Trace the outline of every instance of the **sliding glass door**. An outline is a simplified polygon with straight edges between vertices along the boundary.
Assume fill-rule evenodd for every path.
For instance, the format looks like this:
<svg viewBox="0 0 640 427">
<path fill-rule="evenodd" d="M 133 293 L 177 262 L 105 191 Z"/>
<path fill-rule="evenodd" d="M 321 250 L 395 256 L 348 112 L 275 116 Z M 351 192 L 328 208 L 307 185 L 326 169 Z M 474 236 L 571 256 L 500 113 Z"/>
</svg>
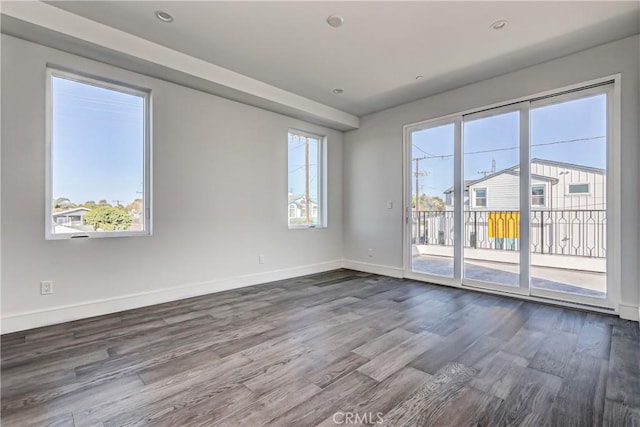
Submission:
<svg viewBox="0 0 640 427">
<path fill-rule="evenodd" d="M 528 288 L 528 281 L 522 271 L 521 248 L 528 248 L 522 245 L 520 188 L 523 183 L 520 174 L 521 147 L 527 147 L 527 103 L 500 109 L 485 111 L 463 117 L 463 159 L 465 203 L 463 215 L 464 243 L 464 266 L 463 277 L 466 283 L 500 289 L 506 287 L 511 291 Z"/>
<path fill-rule="evenodd" d="M 460 124 L 455 121 L 438 121 L 413 130 L 409 136 L 411 142 L 409 150 L 411 166 L 410 221 L 411 269 L 416 272 L 448 278 L 456 277 L 454 263 L 455 233 L 454 196 L 455 172 L 454 151 L 459 132 Z"/>
<path fill-rule="evenodd" d="M 429 121 L 405 127 L 406 271 L 411 275 L 435 282 L 457 286 L 469 286 L 606 307 L 613 304 L 608 282 L 610 234 L 611 207 L 609 203 L 607 173 L 610 163 L 612 83 L 527 100 L 501 107 Z"/>
<path fill-rule="evenodd" d="M 530 236 L 531 240 L 531 278 L 532 294 L 590 303 L 592 299 L 606 299 L 608 294 L 607 283 L 607 213 L 608 127 L 609 93 L 606 88 L 600 87 L 547 98 L 531 103 L 531 151 L 530 166 L 532 181 Z"/>
</svg>

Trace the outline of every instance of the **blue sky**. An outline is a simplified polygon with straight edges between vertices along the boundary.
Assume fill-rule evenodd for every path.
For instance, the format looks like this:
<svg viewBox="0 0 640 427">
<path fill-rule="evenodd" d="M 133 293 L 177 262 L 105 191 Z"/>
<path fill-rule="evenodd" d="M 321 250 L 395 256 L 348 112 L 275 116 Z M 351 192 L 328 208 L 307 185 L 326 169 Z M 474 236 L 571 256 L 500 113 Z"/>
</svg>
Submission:
<svg viewBox="0 0 640 427">
<path fill-rule="evenodd" d="M 53 191 L 53 198 L 65 197 L 76 203 L 82 203 L 92 200 L 96 202 L 103 199 L 114 206 L 119 199 L 124 206 L 142 195 L 137 192 L 143 191 L 144 171 L 144 98 L 90 85 L 55 77 L 52 81 L 53 119 L 52 135 Z"/>
<path fill-rule="evenodd" d="M 304 194 L 306 189 L 305 182 L 306 178 L 305 171 L 305 137 L 293 137 L 289 133 L 288 142 L 288 187 L 289 191 L 295 194 Z M 310 197 L 317 201 L 317 196 L 318 184 L 317 180 L 318 162 L 318 139 L 310 138 L 309 162 L 310 166 Z"/>
<path fill-rule="evenodd" d="M 606 135 L 606 95 L 600 95 L 543 107 L 531 110 L 531 157 L 565 162 L 601 168 L 606 167 L 606 138 L 598 138 Z M 491 171 L 492 160 L 496 160 L 496 172 L 519 163 L 518 139 L 519 113 L 513 112 L 467 122 L 463 124 L 464 146 L 464 174 L 465 180 L 477 179 L 483 177 L 482 171 Z M 453 135 L 453 125 L 447 125 L 415 132 L 412 137 L 413 146 L 412 158 L 427 156 L 427 159 L 420 161 L 420 171 L 429 174 L 420 178 L 420 194 L 425 193 L 431 196 L 444 197 L 443 191 L 453 185 L 454 148 Z M 412 168 L 415 173 L 415 162 L 412 162 Z M 416 176 L 412 175 L 412 184 Z M 579 140 L 574 142 L 564 141 Z"/>
<path fill-rule="evenodd" d="M 141 196 L 144 178 L 144 99 L 141 97 L 54 77 L 52 82 L 53 112 L 53 198 L 66 197 L 76 203 L 105 199 L 113 205 L 117 199 L 126 204 Z M 606 95 L 599 95 L 531 110 L 531 156 L 602 168 L 606 165 L 606 138 L 597 138 L 606 135 Z M 509 113 L 464 123 L 464 179 L 476 179 L 482 177 L 481 171 L 490 171 L 494 159 L 497 171 L 518 164 L 518 113 Z M 420 178 L 420 193 L 443 197 L 443 191 L 453 185 L 453 125 L 447 125 L 413 133 L 413 157 L 428 156 L 420 164 L 420 170 L 429 174 Z M 289 138 L 288 188 L 301 195 L 305 191 L 304 154 L 304 138 Z M 317 140 L 313 140 L 310 152 L 311 196 L 317 199 L 317 175 L 318 159 Z"/>
</svg>

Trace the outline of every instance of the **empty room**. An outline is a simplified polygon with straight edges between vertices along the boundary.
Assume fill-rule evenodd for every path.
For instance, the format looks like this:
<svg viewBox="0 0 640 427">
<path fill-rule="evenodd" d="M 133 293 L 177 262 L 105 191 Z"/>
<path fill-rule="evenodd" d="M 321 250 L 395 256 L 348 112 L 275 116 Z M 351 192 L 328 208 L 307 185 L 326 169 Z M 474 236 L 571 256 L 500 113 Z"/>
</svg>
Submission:
<svg viewBox="0 0 640 427">
<path fill-rule="evenodd" d="M 437 426 L 640 426 L 640 1 L 503 1 L 1 1 L 0 6 L 0 191 L 1 426 Z"/>
</svg>

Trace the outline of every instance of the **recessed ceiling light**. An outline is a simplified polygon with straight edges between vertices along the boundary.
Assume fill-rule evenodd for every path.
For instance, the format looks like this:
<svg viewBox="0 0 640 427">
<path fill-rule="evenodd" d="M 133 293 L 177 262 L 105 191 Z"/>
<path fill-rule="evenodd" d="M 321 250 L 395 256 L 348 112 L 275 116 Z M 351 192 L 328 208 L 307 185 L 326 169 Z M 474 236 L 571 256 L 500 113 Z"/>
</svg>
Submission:
<svg viewBox="0 0 640 427">
<path fill-rule="evenodd" d="M 506 27 L 508 22 L 505 20 L 500 20 L 495 22 L 490 25 L 490 28 L 494 30 L 500 30 Z"/>
<path fill-rule="evenodd" d="M 343 17 L 339 15 L 331 15 L 326 20 L 328 24 L 332 27 L 336 28 L 342 26 L 342 25 L 344 21 Z"/>
<path fill-rule="evenodd" d="M 342 89 L 337 88 L 333 90 L 333 93 L 336 94 L 342 94 L 344 92 L 343 89 Z"/>
<path fill-rule="evenodd" d="M 421 75 L 419 75 L 414 79 L 419 80 L 423 79 L 423 76 Z"/>
<path fill-rule="evenodd" d="M 158 10 L 156 11 L 155 12 L 155 16 L 160 20 L 166 23 L 174 22 L 173 21 L 173 16 L 168 13 L 164 11 Z"/>
</svg>

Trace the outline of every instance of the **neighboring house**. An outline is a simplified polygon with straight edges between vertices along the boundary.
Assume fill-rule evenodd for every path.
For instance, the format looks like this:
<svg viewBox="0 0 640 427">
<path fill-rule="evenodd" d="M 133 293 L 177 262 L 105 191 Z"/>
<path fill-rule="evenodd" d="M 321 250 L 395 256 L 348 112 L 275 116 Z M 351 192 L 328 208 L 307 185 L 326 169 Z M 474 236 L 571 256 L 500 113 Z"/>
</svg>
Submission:
<svg viewBox="0 0 640 427">
<path fill-rule="evenodd" d="M 534 253 L 604 257 L 606 250 L 606 178 L 604 169 L 535 158 L 531 160 L 531 191 L 530 195 L 531 211 L 531 246 Z M 466 247 L 488 249 L 519 250 L 520 241 L 519 166 L 514 166 L 465 183 L 464 202 L 464 235 Z M 453 241 L 453 187 L 445 191 L 446 211 L 424 213 L 417 234 L 416 241 L 432 244 L 447 245 Z"/>
<path fill-rule="evenodd" d="M 297 194 L 293 194 L 289 193 L 288 198 L 288 215 L 289 219 L 302 218 L 306 218 L 306 199 L 304 195 Z M 315 219 L 318 215 L 318 206 L 316 201 L 311 198 L 309 199 L 310 217 Z"/>
<path fill-rule="evenodd" d="M 531 205 L 533 210 L 604 210 L 606 206 L 606 178 L 604 170 L 596 168 L 561 162 L 539 159 L 531 159 Z M 472 210 L 519 211 L 519 167 L 515 166 L 491 174 L 476 180 L 465 181 L 465 206 Z M 453 188 L 445 190 L 445 199 L 447 208 L 451 209 L 454 203 Z"/>
<path fill-rule="evenodd" d="M 84 219 L 84 215 L 91 210 L 90 209 L 83 207 L 76 208 L 55 212 L 52 215 L 54 224 L 58 225 L 73 226 L 82 226 L 86 225 Z"/>
</svg>

